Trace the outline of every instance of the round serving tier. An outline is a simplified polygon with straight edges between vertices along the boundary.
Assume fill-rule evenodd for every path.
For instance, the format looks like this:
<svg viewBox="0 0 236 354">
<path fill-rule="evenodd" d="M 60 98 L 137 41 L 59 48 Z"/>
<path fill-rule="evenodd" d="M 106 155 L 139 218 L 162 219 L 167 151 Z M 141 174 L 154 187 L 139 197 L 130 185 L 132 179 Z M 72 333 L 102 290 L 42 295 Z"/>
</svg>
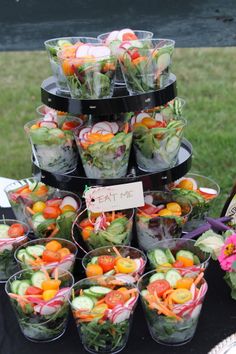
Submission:
<svg viewBox="0 0 236 354">
<path fill-rule="evenodd" d="M 139 181 L 143 181 L 143 190 L 157 190 L 162 188 L 166 184 L 174 181 L 186 174 L 191 169 L 192 151 L 192 145 L 185 139 L 183 139 L 176 164 L 172 168 L 157 172 L 145 172 L 139 169 L 134 162 L 133 156 L 131 155 L 130 161 L 128 169 L 128 173 L 124 178 L 101 179 L 96 179 L 88 178 L 85 176 L 81 161 L 80 160 L 76 170 L 71 174 L 52 173 L 41 169 L 33 162 L 33 174 L 41 179 L 41 181 L 48 185 L 64 190 L 71 191 L 82 195 L 85 189 L 85 186 L 94 186 L 99 185 L 106 186 L 119 184 Z"/>
<path fill-rule="evenodd" d="M 41 88 L 41 99 L 44 104 L 54 109 L 61 111 L 68 112 L 75 115 L 80 114 L 107 115 L 144 110 L 163 105 L 175 98 L 177 93 L 176 86 L 176 78 L 174 74 L 170 74 L 169 84 L 164 88 L 154 91 L 130 96 L 125 86 L 116 86 L 115 88 L 113 97 L 105 99 L 83 100 L 74 99 L 58 91 L 54 78 L 50 77 L 43 81 Z"/>
</svg>

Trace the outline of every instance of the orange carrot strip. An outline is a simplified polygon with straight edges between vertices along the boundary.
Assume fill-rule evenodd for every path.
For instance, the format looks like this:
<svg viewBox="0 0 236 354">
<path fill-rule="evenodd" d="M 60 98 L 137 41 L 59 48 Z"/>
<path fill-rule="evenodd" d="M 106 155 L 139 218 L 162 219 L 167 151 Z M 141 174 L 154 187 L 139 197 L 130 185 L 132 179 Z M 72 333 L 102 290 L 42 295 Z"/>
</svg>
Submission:
<svg viewBox="0 0 236 354">
<path fill-rule="evenodd" d="M 111 221 L 114 221 L 115 219 L 115 211 L 112 211 Z"/>
<path fill-rule="evenodd" d="M 193 283 L 194 285 L 195 283 L 195 286 L 198 284 L 203 277 L 204 275 L 203 271 L 202 273 L 199 274 Z"/>
<path fill-rule="evenodd" d="M 101 304 L 105 302 L 105 297 L 96 302 L 96 306 L 97 305 Z"/>
<path fill-rule="evenodd" d="M 172 293 L 174 290 L 172 289 L 168 289 L 170 290 L 165 291 L 162 296 L 164 298 L 166 298 L 168 294 Z"/>
<path fill-rule="evenodd" d="M 58 271 L 58 267 L 56 267 L 54 273 L 54 279 L 57 280 L 58 280 L 58 275 L 59 277 Z"/>
<path fill-rule="evenodd" d="M 113 248 L 113 249 L 117 256 L 122 258 L 121 254 L 120 253 L 114 245 Z"/>
<path fill-rule="evenodd" d="M 129 130 L 129 126 L 128 122 L 126 122 L 124 128 L 124 133 L 127 134 Z"/>
<path fill-rule="evenodd" d="M 26 210 L 28 210 L 28 212 L 32 215 L 37 214 L 32 210 L 34 209 L 32 209 L 28 206 L 27 205 Z"/>
<path fill-rule="evenodd" d="M 48 237 L 48 238 L 52 238 L 53 237 L 59 232 L 59 228 L 57 227 L 55 227 L 55 228 L 52 232 Z"/>
</svg>

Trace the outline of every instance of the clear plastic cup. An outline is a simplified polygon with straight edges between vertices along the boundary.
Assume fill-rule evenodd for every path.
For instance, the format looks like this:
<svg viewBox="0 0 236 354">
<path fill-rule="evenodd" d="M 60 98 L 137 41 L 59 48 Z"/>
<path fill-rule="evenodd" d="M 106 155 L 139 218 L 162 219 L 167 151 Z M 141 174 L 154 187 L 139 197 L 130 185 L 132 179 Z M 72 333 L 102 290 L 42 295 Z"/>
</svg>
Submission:
<svg viewBox="0 0 236 354">
<path fill-rule="evenodd" d="M 115 275 L 119 279 L 126 279 L 132 282 L 136 282 L 143 273 L 146 265 L 147 259 L 146 255 L 143 252 L 136 248 L 128 246 L 122 246 L 116 245 L 115 247 L 109 246 L 101 247 L 96 249 L 89 252 L 84 256 L 82 260 L 82 264 L 85 270 L 89 264 L 96 260 L 99 256 L 107 256 L 119 257 L 118 254 L 122 257 L 127 258 L 134 260 L 136 264 L 136 268 L 134 272 L 127 272 L 127 270 L 124 272 L 112 270 L 108 271 L 108 275 Z M 95 264 L 99 264 L 96 261 Z M 104 275 L 106 274 L 104 271 Z"/>
<path fill-rule="evenodd" d="M 38 119 L 28 122 L 24 127 L 25 131 L 29 138 L 31 144 L 33 156 L 34 156 L 36 164 L 41 168 L 51 172 L 66 173 L 72 172 L 77 166 L 77 162 L 78 156 L 73 132 L 73 128 L 66 126 L 74 123 L 77 128 L 84 123 L 78 118 L 69 116 L 58 116 L 55 121 L 48 121 L 44 119 Z"/>
<path fill-rule="evenodd" d="M 61 69 L 66 78 L 68 87 L 72 98 L 81 99 L 94 99 L 109 98 L 113 95 L 115 74 L 117 62 L 117 58 L 112 55 L 110 49 L 106 46 L 99 43 L 88 46 L 88 54 L 86 54 L 81 51 L 81 57 L 76 48 L 73 53 L 68 53 L 62 50 L 57 54 L 61 65 Z"/>
<path fill-rule="evenodd" d="M 114 212 L 120 216 L 111 221 L 110 219 L 113 212 L 109 213 L 104 213 L 108 221 L 109 219 L 110 225 L 104 230 L 100 228 L 97 232 L 93 223 L 88 233 L 86 227 L 82 227 L 88 219 L 88 215 L 87 208 L 80 213 L 76 223 L 77 227 L 74 231 L 74 238 L 80 238 L 85 243 L 86 247 L 90 250 L 105 246 L 125 245 L 129 245 L 131 243 L 133 222 L 134 209 L 130 209 L 118 211 Z M 95 221 L 94 217 L 90 215 L 90 220 Z M 95 218 L 98 218 L 97 214 Z"/>
<path fill-rule="evenodd" d="M 92 277 L 78 281 L 72 288 L 72 295 L 70 301 L 72 311 L 77 327 L 80 338 L 85 349 L 86 350 L 91 353 L 105 353 L 110 354 L 119 352 L 125 347 L 127 343 L 132 322 L 132 319 L 138 298 L 137 287 L 133 284 L 120 281 L 113 277 L 103 277 Z M 76 304 L 77 300 L 82 292 L 85 296 L 86 290 L 92 289 L 99 290 L 104 289 L 116 291 L 122 287 L 133 291 L 133 296 L 123 304 L 110 309 L 107 304 L 95 306 L 89 311 L 78 310 Z M 94 298 L 95 304 L 101 296 L 97 295 Z M 106 312 L 102 311 L 107 307 Z M 85 319 L 89 314 L 88 320 Z"/>
<path fill-rule="evenodd" d="M 195 244 L 195 240 L 179 238 L 176 239 L 174 238 L 172 239 L 166 239 L 161 241 L 157 241 L 151 248 L 151 249 L 147 251 L 147 256 L 152 269 L 156 269 L 156 267 L 161 266 L 159 259 L 156 259 L 156 255 L 158 258 L 158 252 L 154 252 L 157 250 L 160 250 L 164 252 L 164 256 L 166 256 L 166 259 L 164 259 L 164 263 L 168 263 L 172 264 L 177 260 L 176 256 L 179 251 L 185 251 L 190 252 L 193 257 L 191 265 L 191 258 L 188 266 L 183 264 L 185 269 L 190 269 L 194 271 L 201 269 L 206 269 L 209 263 L 210 257 L 209 253 L 204 252 L 199 249 Z"/>
<path fill-rule="evenodd" d="M 53 271 L 56 268 L 63 271 L 66 270 L 72 273 L 74 268 L 75 259 L 78 251 L 76 245 L 72 242 L 66 239 L 52 238 L 48 239 L 42 239 L 32 240 L 22 245 L 15 250 L 14 256 L 17 263 L 20 269 L 28 269 L 30 268 L 39 269 L 43 266 Z M 52 241 L 56 241 L 61 244 L 62 248 L 68 249 L 71 253 L 66 254 L 58 261 L 49 262 L 43 261 L 43 251 L 46 250 L 46 245 Z M 36 246 L 42 246 L 41 250 Z M 41 262 L 37 261 L 41 258 Z"/>
<path fill-rule="evenodd" d="M 2 219 L 0 222 L 0 233 L 1 237 L 0 238 L 0 283 L 6 282 L 9 277 L 17 271 L 17 264 L 14 258 L 14 253 L 15 249 L 21 245 L 26 243 L 28 239 L 29 227 L 25 223 L 18 220 L 8 219 Z M 24 230 L 24 235 L 17 237 L 10 237 L 8 234 L 8 230 L 13 224 L 17 224 L 22 226 Z"/>
<path fill-rule="evenodd" d="M 160 216 L 156 215 L 153 217 L 147 213 L 143 212 L 141 208 L 137 208 L 136 217 L 136 222 L 137 236 L 139 247 L 145 251 L 150 249 L 155 246 L 156 242 L 165 239 L 177 238 L 181 237 L 183 227 L 186 222 L 187 221 L 192 209 L 191 204 L 186 198 L 182 197 L 176 198 L 173 194 L 169 192 L 157 191 L 149 191 L 144 193 L 145 196 L 145 200 L 150 199 L 152 200 L 151 204 L 155 206 L 162 206 L 166 208 L 167 203 L 177 203 L 181 206 L 182 214 L 179 216 L 172 215 Z"/>
<path fill-rule="evenodd" d="M 130 46 L 124 50 L 122 55 L 120 55 L 119 60 L 128 91 L 132 95 L 158 90 L 164 88 L 169 82 L 171 62 L 175 44 L 175 41 L 168 39 L 150 39 L 148 40 L 132 41 Z"/>
<path fill-rule="evenodd" d="M 209 214 L 211 209 L 220 193 L 220 188 L 218 184 L 212 179 L 208 177 L 199 174 L 193 173 L 188 173 L 181 179 L 174 182 L 167 186 L 167 189 L 172 191 L 171 192 L 178 197 L 182 196 L 189 200 L 192 205 L 192 211 L 189 217 L 187 222 L 184 226 L 184 232 L 190 232 L 204 223 L 205 223 L 205 219 Z M 188 189 L 182 188 L 182 185 L 179 185 L 182 179 L 188 179 L 192 186 L 187 186 Z M 205 192 L 211 193 L 213 192 L 210 190 L 214 190 L 214 194 L 210 195 Z M 191 189 L 193 185 L 193 189 Z"/>
<path fill-rule="evenodd" d="M 44 216 L 43 211 L 35 213 L 32 212 L 27 206 L 23 209 L 28 223 L 32 229 L 36 238 L 48 238 L 55 237 L 57 238 L 71 240 L 71 233 L 72 225 L 78 214 L 81 208 L 82 204 L 79 196 L 73 193 L 68 191 L 56 190 L 52 197 L 47 199 L 46 203 L 50 206 L 50 201 L 57 201 L 58 199 L 62 202 L 65 197 L 70 197 L 77 203 L 76 210 L 70 210 L 70 209 L 63 211 L 61 209 L 61 214 L 54 217 Z"/>
<path fill-rule="evenodd" d="M 106 121 L 102 122 L 99 122 L 93 125 L 89 122 L 85 128 L 75 130 L 75 138 L 86 176 L 90 178 L 100 179 L 101 178 L 115 178 L 124 177 L 127 172 L 131 148 L 133 135 L 129 128 L 129 124 L 121 121 L 111 122 Z"/>
<path fill-rule="evenodd" d="M 177 346 L 184 345 L 192 339 L 195 333 L 201 311 L 204 298 L 208 288 L 207 283 L 203 277 L 197 285 L 198 286 L 191 288 L 192 299 L 182 304 L 180 303 L 172 303 L 170 311 L 174 313 L 174 315 L 167 315 L 162 312 L 164 309 L 159 305 L 161 304 L 167 307 L 167 305 L 159 299 L 156 304 L 155 299 L 151 307 L 147 299 L 148 299 L 147 287 L 148 287 L 151 276 L 157 273 L 156 271 L 152 271 L 143 275 L 140 279 L 137 286 L 140 292 L 143 308 L 148 326 L 150 334 L 154 341 L 160 344 L 171 346 Z M 193 273 L 182 274 L 182 278 L 193 277 Z M 158 270 L 158 274 L 163 273 L 163 278 L 167 272 L 166 269 L 162 271 Z M 176 269 L 181 273 L 184 269 Z M 199 274 L 195 273 L 195 278 Z"/>
<path fill-rule="evenodd" d="M 123 41 L 122 39 L 116 39 L 108 43 L 107 40 L 108 37 L 111 32 L 107 32 L 107 33 L 100 34 L 97 38 L 108 45 L 112 51 L 113 54 L 117 56 L 117 59 L 119 59 L 120 52 L 122 52 L 122 49 L 120 49 L 120 46 L 127 41 Z M 135 30 L 133 31 L 136 37 L 141 40 L 147 40 L 152 38 L 153 37 L 153 33 L 149 31 L 141 30 Z M 119 62 L 117 65 L 115 81 L 117 85 L 125 85 L 125 82 Z M 128 41 L 129 43 L 133 40 L 129 39 Z"/>
<path fill-rule="evenodd" d="M 48 197 L 50 197 L 55 191 L 54 187 L 47 186 L 43 183 L 32 177 L 22 179 L 14 182 L 6 186 L 4 190 L 6 194 L 12 209 L 15 215 L 16 219 L 27 223 L 27 219 L 24 212 L 25 205 L 32 206 L 32 204 L 38 201 L 46 201 Z"/>
<path fill-rule="evenodd" d="M 57 86 L 60 91 L 65 93 L 69 93 L 69 90 L 67 85 L 67 81 L 61 68 L 57 55 L 58 51 L 59 51 L 69 43 L 72 45 L 74 45 L 79 42 L 84 43 L 97 43 L 100 41 L 96 38 L 92 37 L 62 37 L 58 38 L 50 39 L 44 42 L 45 47 L 47 51 L 49 58 L 53 75 L 55 77 Z"/>
<path fill-rule="evenodd" d="M 60 338 L 65 332 L 67 324 L 69 312 L 69 297 L 71 288 L 74 283 L 74 279 L 71 273 L 64 270 L 63 273 L 59 274 L 57 279 L 61 281 L 59 292 L 52 299 L 47 302 L 40 298 L 24 295 L 20 297 L 15 294 L 15 290 L 16 280 L 19 284 L 24 281 L 30 283 L 38 271 L 27 269 L 29 270 L 22 270 L 13 275 L 6 283 L 5 290 L 9 298 L 21 330 L 26 339 L 37 343 L 50 342 Z M 47 270 L 52 280 L 54 278 L 54 274 Z"/>
</svg>

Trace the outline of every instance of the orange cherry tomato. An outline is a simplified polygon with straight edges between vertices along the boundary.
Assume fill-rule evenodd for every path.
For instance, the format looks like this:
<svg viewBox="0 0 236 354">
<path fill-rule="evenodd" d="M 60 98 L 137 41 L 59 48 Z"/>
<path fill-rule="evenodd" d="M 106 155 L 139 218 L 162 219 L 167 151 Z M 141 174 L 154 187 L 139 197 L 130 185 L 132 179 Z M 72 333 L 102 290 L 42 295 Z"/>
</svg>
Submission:
<svg viewBox="0 0 236 354">
<path fill-rule="evenodd" d="M 124 287 L 122 287 L 116 290 L 120 291 L 124 296 L 125 297 L 125 301 L 128 301 L 130 298 L 130 294 L 128 293 L 128 289 Z"/>
<path fill-rule="evenodd" d="M 146 127 L 151 128 L 155 127 L 156 125 L 156 120 L 150 117 L 146 117 L 142 119 L 141 123 L 145 125 Z"/>
<path fill-rule="evenodd" d="M 86 276 L 89 277 L 100 275 L 103 275 L 103 271 L 102 267 L 97 264 L 88 264 L 86 268 Z"/>
<path fill-rule="evenodd" d="M 71 254 L 70 250 L 67 248 L 66 247 L 59 249 L 57 252 L 60 254 L 61 258 L 62 259 L 68 255 Z"/>
<path fill-rule="evenodd" d="M 25 233 L 24 227 L 20 224 L 19 223 L 15 223 L 13 224 L 12 224 L 8 230 L 8 236 L 12 238 L 16 238 L 24 235 Z"/>
<path fill-rule="evenodd" d="M 147 290 L 148 290 L 150 294 L 155 295 L 155 292 L 157 296 L 160 297 L 165 293 L 165 291 L 169 290 L 171 287 L 168 281 L 164 279 L 160 279 L 162 280 L 157 280 L 152 282 L 147 286 Z"/>
<path fill-rule="evenodd" d="M 83 220 L 82 220 L 79 225 L 80 225 L 81 228 L 84 228 L 88 226 L 93 226 L 93 225 L 89 219 L 87 218 Z"/>
<path fill-rule="evenodd" d="M 61 280 L 49 279 L 51 280 L 46 280 L 42 282 L 42 286 L 41 284 L 43 290 L 45 291 L 46 290 L 59 290 L 60 284 L 61 284 Z"/>
<path fill-rule="evenodd" d="M 52 251 L 48 250 L 44 250 L 43 254 L 42 255 L 42 259 L 45 263 L 49 263 L 56 262 L 60 261 L 61 257 L 59 253 L 57 252 Z"/>
<path fill-rule="evenodd" d="M 56 252 L 62 248 L 62 245 L 60 244 L 61 243 L 55 240 L 51 240 L 53 241 L 48 242 L 45 247 L 46 247 L 46 249 L 51 251 Z"/>
<path fill-rule="evenodd" d="M 178 289 L 185 288 L 183 289 L 188 289 L 188 290 L 190 289 L 192 284 L 193 284 L 194 279 L 189 277 L 185 277 L 187 278 L 184 278 L 177 280 L 176 284 L 176 288 Z"/>
<path fill-rule="evenodd" d="M 99 256 L 98 258 L 98 262 L 99 266 L 101 266 L 104 272 L 107 272 L 113 269 L 115 265 L 115 263 L 116 261 L 114 256 L 108 255 L 102 255 L 104 256 Z"/>
<path fill-rule="evenodd" d="M 122 292 L 121 292 L 117 290 L 113 290 L 107 294 L 106 295 L 104 300 L 108 307 L 112 309 L 113 308 L 118 305 L 123 305 L 125 302 L 125 297 Z"/>
<path fill-rule="evenodd" d="M 80 125 L 78 122 L 74 121 L 68 121 L 64 122 L 61 129 L 64 130 L 71 130 L 75 129 L 78 125 Z"/>
<path fill-rule="evenodd" d="M 56 219 L 61 213 L 61 211 L 59 207 L 55 206 L 46 206 L 44 210 L 43 209 L 43 214 L 44 218 L 49 219 Z"/>
<path fill-rule="evenodd" d="M 192 259 L 181 256 L 177 256 L 177 260 L 183 263 L 184 267 L 190 267 L 194 265 L 194 261 Z"/>
<path fill-rule="evenodd" d="M 122 41 L 124 41 L 137 40 L 138 38 L 134 33 L 130 33 L 126 32 L 128 33 L 124 33 L 122 37 Z"/>
<path fill-rule="evenodd" d="M 46 195 L 48 192 L 48 187 L 46 185 L 42 185 L 34 191 L 33 190 L 33 194 L 39 197 Z"/>
<path fill-rule="evenodd" d="M 81 233 L 82 236 L 85 241 L 89 238 L 91 234 L 94 229 L 94 227 L 92 226 L 88 226 L 84 228 L 83 229 Z"/>
</svg>

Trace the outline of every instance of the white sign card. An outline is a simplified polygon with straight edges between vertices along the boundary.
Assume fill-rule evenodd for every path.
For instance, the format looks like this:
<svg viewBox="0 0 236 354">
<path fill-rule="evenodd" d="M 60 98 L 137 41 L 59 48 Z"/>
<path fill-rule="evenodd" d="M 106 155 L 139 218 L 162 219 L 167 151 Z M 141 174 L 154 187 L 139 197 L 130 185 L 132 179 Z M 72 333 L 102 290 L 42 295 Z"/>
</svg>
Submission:
<svg viewBox="0 0 236 354">
<path fill-rule="evenodd" d="M 104 212 L 134 208 L 144 206 L 145 202 L 144 201 L 143 186 L 142 182 L 135 182 L 131 183 L 101 187 L 92 187 L 85 191 L 84 195 L 86 203 L 87 209 L 92 212 Z"/>
</svg>

